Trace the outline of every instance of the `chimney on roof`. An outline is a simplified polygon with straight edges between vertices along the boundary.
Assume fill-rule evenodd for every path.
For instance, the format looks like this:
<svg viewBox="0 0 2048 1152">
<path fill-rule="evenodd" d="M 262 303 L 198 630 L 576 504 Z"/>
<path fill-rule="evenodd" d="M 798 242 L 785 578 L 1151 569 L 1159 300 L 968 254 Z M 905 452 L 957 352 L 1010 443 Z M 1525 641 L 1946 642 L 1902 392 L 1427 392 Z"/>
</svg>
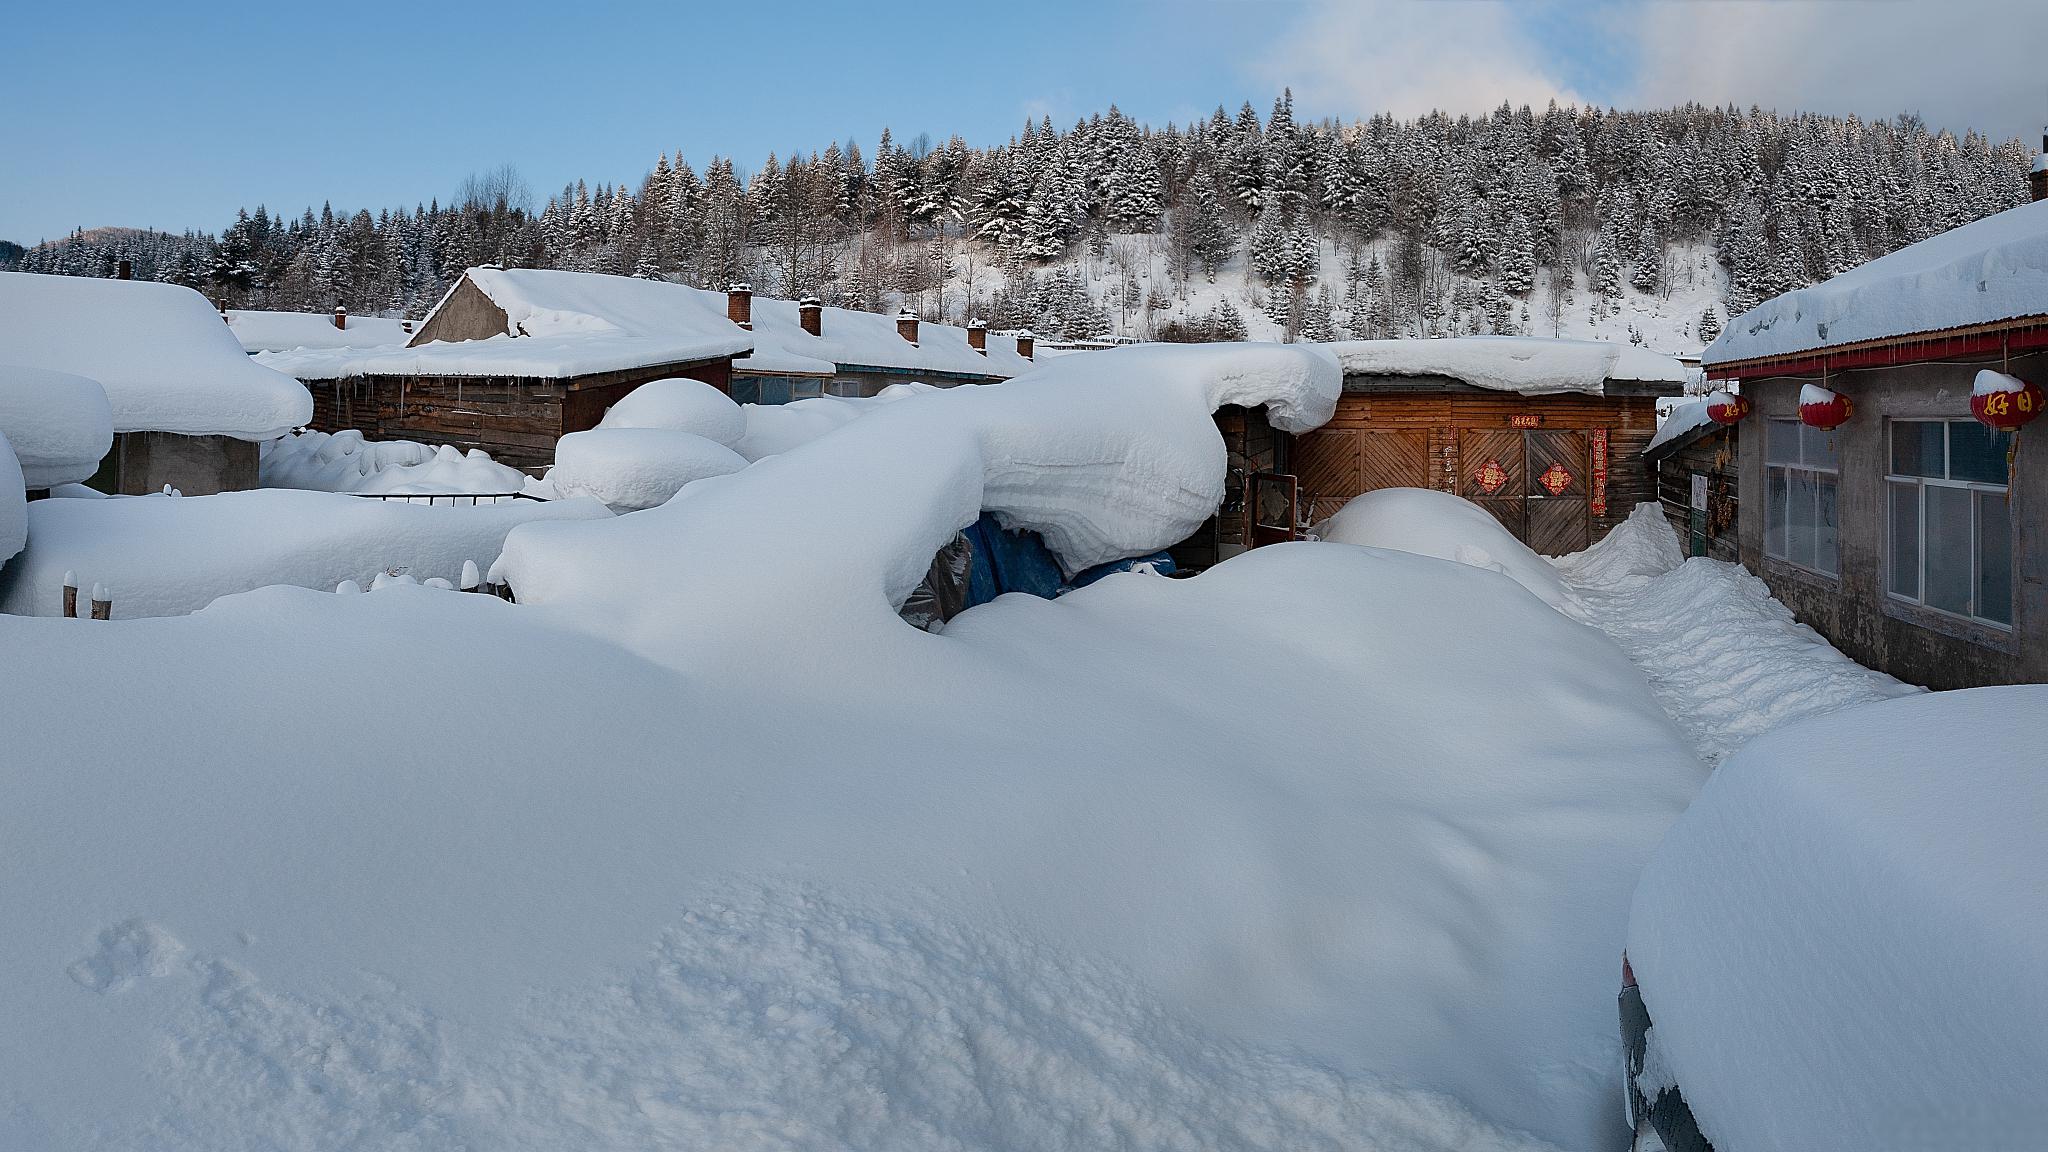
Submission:
<svg viewBox="0 0 2048 1152">
<path fill-rule="evenodd" d="M 333 324 L 339 330 L 346 330 L 347 326 L 348 313 L 345 305 L 337 304 L 334 311 Z"/>
<path fill-rule="evenodd" d="M 1035 336 L 1028 328 L 1017 333 L 1016 339 L 1017 354 L 1026 359 L 1034 359 Z"/>
<path fill-rule="evenodd" d="M 117 278 L 124 281 L 132 280 L 133 276 L 132 262 L 127 259 L 123 259 L 118 262 L 117 271 Z"/>
<path fill-rule="evenodd" d="M 986 356 L 987 331 L 986 324 L 977 317 L 969 323 L 967 330 L 967 338 L 969 346 L 979 354 Z"/>
<path fill-rule="evenodd" d="M 815 337 L 822 335 L 822 303 L 817 297 L 808 295 L 799 301 L 799 319 L 802 330 Z"/>
<path fill-rule="evenodd" d="M 899 335 L 914 346 L 919 343 L 919 316 L 907 307 L 900 311 L 896 322 Z"/>
<path fill-rule="evenodd" d="M 2042 151 L 2037 157 L 2029 178 L 2030 193 L 2032 201 L 2037 202 L 2048 200 L 2048 127 L 2044 127 Z"/>
<path fill-rule="evenodd" d="M 742 329 L 751 330 L 751 286 L 745 282 L 732 282 L 728 289 L 728 319 Z"/>
</svg>

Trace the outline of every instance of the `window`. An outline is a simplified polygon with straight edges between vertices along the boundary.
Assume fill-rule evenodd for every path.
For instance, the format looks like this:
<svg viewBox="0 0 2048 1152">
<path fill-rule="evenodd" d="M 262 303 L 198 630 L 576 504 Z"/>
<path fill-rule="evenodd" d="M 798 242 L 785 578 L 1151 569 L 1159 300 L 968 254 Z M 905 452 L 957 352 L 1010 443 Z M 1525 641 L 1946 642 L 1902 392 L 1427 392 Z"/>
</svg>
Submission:
<svg viewBox="0 0 2048 1152">
<path fill-rule="evenodd" d="M 860 380 L 851 378 L 836 378 L 826 385 L 825 394 L 838 397 L 858 397 L 862 394 Z"/>
<path fill-rule="evenodd" d="M 2013 437 L 1972 420 L 1893 420 L 1890 425 L 1890 467 L 1887 479 L 1888 525 L 1886 588 L 1892 597 L 2005 628 L 2011 625 L 2012 593 L 2011 525 L 2007 491 L 2007 456 Z"/>
<path fill-rule="evenodd" d="M 1805 425 L 1797 420 L 1766 420 L 1765 513 L 1765 555 L 1833 577 L 1839 573 L 1837 499 L 1839 470 L 1833 434 Z"/>
</svg>

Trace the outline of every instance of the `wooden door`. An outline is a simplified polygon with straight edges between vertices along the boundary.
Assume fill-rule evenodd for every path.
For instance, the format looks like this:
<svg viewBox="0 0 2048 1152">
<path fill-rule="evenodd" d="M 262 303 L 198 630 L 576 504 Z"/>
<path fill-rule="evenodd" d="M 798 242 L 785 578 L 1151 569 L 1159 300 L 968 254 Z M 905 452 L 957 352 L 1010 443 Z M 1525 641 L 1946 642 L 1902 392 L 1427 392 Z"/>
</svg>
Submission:
<svg viewBox="0 0 2048 1152">
<path fill-rule="evenodd" d="M 1525 448 L 1522 431 L 1510 429 L 1465 429 L 1458 434 L 1459 476 L 1458 494 L 1486 509 L 1519 539 L 1525 535 Z"/>
<path fill-rule="evenodd" d="M 1299 477 L 1301 498 L 1309 522 L 1320 522 L 1336 512 L 1346 502 L 1361 493 L 1389 487 L 1425 487 L 1428 480 L 1427 432 L 1344 429 L 1323 429 L 1296 438 L 1293 458 L 1295 475 Z"/>
<path fill-rule="evenodd" d="M 1590 545 L 1591 521 L 1589 502 L 1591 473 L 1587 435 L 1579 431 L 1530 431 L 1525 434 L 1526 487 L 1525 493 L 1526 543 L 1540 554 L 1558 556 L 1581 550 Z"/>
</svg>

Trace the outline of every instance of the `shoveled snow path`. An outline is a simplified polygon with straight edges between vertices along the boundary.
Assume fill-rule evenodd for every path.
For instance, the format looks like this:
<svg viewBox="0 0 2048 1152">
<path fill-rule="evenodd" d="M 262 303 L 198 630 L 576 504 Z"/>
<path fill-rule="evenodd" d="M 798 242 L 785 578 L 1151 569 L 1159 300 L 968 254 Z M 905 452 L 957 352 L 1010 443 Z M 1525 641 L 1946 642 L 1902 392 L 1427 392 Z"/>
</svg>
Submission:
<svg viewBox="0 0 2048 1152">
<path fill-rule="evenodd" d="M 1676 534 L 1655 504 L 1642 504 L 1607 538 L 1587 551 L 1554 560 L 1570 591 L 1583 603 L 1588 621 L 1608 634 L 1644 673 L 1657 699 L 1707 764 L 1714 767 L 1748 740 L 1792 721 L 1855 705 L 1913 693 L 1921 690 L 1857 663 L 1791 614 L 1758 578 L 1736 564 L 1682 555 Z"/>
</svg>

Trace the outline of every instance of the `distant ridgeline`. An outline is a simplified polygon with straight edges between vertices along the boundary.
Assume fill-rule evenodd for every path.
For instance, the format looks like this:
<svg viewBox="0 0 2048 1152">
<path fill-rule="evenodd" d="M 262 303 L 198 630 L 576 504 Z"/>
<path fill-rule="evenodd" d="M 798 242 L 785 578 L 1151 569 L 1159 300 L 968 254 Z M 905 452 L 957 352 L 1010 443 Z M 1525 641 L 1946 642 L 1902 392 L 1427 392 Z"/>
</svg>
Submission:
<svg viewBox="0 0 2048 1152">
<path fill-rule="evenodd" d="M 875 310 L 907 305 L 929 318 L 1033 328 L 1050 337 L 1233 338 L 1247 331 L 1242 306 L 1304 339 L 1555 330 L 1560 316 L 1626 316 L 1646 297 L 1670 298 L 1677 277 L 1707 305 L 1684 318 L 1685 337 L 1708 340 L 1729 315 L 1927 236 L 2025 202 L 2031 154 L 2025 143 L 1930 132 L 1915 116 L 1876 121 L 1696 106 L 1649 112 L 1501 107 L 1489 116 L 1296 123 L 1289 95 L 1262 121 L 1251 105 L 1186 126 L 1142 127 L 1113 108 L 1061 132 L 1045 120 L 995 148 L 881 138 L 871 161 L 855 143 L 765 162 L 746 179 L 729 159 L 713 156 L 701 175 L 680 155 L 662 156 L 638 187 L 569 185 L 536 214 L 514 172 L 473 180 L 455 204 L 284 217 L 244 210 L 220 236 L 103 229 L 36 246 L 17 257 L 20 270 L 109 277 L 125 259 L 136 276 L 186 283 L 231 307 L 423 315 L 466 267 L 490 262 L 667 277 L 714 289 L 744 279 L 761 292 Z"/>
</svg>

